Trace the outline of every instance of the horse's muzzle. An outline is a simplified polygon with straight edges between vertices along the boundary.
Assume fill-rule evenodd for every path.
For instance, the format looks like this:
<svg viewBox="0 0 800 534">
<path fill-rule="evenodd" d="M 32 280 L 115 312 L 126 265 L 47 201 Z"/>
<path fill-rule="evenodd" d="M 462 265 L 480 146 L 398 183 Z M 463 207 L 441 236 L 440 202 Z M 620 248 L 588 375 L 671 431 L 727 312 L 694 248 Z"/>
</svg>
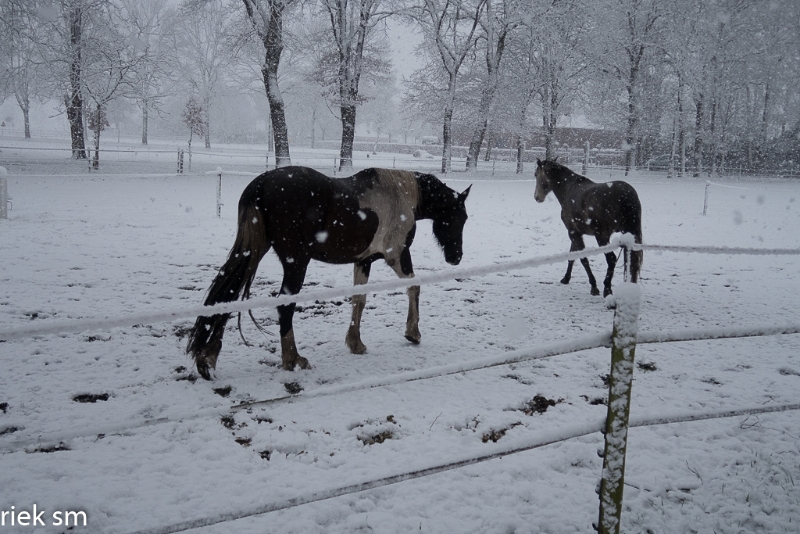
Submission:
<svg viewBox="0 0 800 534">
<path fill-rule="evenodd" d="M 445 258 L 446 262 L 451 265 L 459 265 L 462 258 L 462 254 L 460 254 L 455 257 Z"/>
</svg>

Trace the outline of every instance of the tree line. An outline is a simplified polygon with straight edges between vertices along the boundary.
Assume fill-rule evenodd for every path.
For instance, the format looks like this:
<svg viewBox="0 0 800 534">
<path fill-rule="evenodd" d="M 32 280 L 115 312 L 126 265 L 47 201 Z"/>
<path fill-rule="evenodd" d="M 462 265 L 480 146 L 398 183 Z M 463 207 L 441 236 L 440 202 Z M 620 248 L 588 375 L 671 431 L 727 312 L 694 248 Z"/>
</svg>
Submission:
<svg viewBox="0 0 800 534">
<path fill-rule="evenodd" d="M 467 170 L 476 169 L 482 150 L 490 150 L 498 138 L 513 139 L 520 173 L 530 132 L 543 134 L 545 157 L 555 156 L 558 126 L 566 116 L 581 116 L 592 125 L 620 132 L 627 170 L 644 164 L 656 155 L 666 155 L 677 172 L 698 174 L 732 166 L 747 168 L 797 168 L 800 158 L 800 2 L 791 0 L 371 0 L 0 0 L 0 98 L 14 97 L 22 111 L 26 137 L 31 136 L 28 115 L 33 101 L 56 100 L 70 127 L 73 158 L 87 158 L 86 129 L 93 136 L 94 164 L 98 165 L 100 134 L 108 124 L 109 107 L 120 101 L 135 102 L 141 116 L 142 142 L 147 143 L 149 117 L 164 115 L 165 102 L 183 99 L 182 122 L 209 147 L 214 130 L 212 110 L 222 98 L 239 99 L 256 93 L 266 97 L 270 139 L 278 166 L 291 164 L 289 128 L 309 130 L 313 147 L 315 132 L 340 131 L 339 167 L 351 169 L 357 117 L 367 116 L 376 132 L 432 125 L 441 135 L 443 173 L 452 170 L 454 131 L 467 133 Z M 393 78 L 388 28 L 400 28 L 418 41 L 412 75 L 400 81 Z"/>
</svg>

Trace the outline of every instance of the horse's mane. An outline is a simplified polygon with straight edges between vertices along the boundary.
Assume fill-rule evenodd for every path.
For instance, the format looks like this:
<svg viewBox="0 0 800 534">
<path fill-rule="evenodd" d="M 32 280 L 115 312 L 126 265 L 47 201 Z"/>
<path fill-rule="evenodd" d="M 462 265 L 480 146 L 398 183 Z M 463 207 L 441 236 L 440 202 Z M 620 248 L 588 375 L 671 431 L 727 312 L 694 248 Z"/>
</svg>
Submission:
<svg viewBox="0 0 800 534">
<path fill-rule="evenodd" d="M 547 159 L 549 160 L 540 161 L 539 165 L 543 167 L 549 178 L 557 180 L 561 178 L 583 179 L 588 180 L 587 178 L 574 172 L 566 166 L 559 163 L 554 159 L 553 160 Z"/>
</svg>

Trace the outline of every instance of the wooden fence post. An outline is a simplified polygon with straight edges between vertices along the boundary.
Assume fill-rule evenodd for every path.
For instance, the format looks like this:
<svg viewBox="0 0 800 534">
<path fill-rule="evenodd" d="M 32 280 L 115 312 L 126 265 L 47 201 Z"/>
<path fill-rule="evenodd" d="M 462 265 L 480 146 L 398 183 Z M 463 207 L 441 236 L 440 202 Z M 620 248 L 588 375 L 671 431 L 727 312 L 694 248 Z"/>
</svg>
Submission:
<svg viewBox="0 0 800 534">
<path fill-rule="evenodd" d="M 217 193 L 216 197 L 217 203 L 217 218 L 221 217 L 221 212 L 222 202 L 221 198 L 222 186 L 222 170 L 218 169 L 218 173 Z"/>
<path fill-rule="evenodd" d="M 616 307 L 612 337 L 611 368 L 609 384 L 608 412 L 605 430 L 605 443 L 600 493 L 599 523 L 595 526 L 600 534 L 619 534 L 623 499 L 624 480 L 628 427 L 631 401 L 631 390 L 634 368 L 634 361 L 640 304 L 640 292 L 638 284 L 626 282 L 615 288 Z"/>
<path fill-rule="evenodd" d="M 0 175 L 0 219 L 8 219 L 8 196 L 7 179 L 4 175 Z M 0 167 L 1 171 L 0 172 L 5 172 L 4 168 Z"/>
</svg>

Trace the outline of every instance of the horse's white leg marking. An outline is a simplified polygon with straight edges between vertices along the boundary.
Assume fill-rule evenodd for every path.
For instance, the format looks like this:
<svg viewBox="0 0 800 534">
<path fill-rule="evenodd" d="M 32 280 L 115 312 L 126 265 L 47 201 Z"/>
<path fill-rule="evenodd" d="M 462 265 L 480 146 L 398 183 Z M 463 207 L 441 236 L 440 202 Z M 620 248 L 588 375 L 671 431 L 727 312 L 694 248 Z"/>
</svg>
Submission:
<svg viewBox="0 0 800 534">
<path fill-rule="evenodd" d="M 290 329 L 286 335 L 281 337 L 282 361 L 283 368 L 286 370 L 293 370 L 296 365 L 303 369 L 310 369 L 311 367 L 307 359 L 299 355 L 298 351 L 297 351 L 293 329 Z"/>
<path fill-rule="evenodd" d="M 352 296 L 352 314 L 350 326 L 349 326 L 345 341 L 352 354 L 361 354 L 365 353 L 367 349 L 361 340 L 360 335 L 360 322 L 367 298 L 366 294 L 361 294 Z M 354 285 L 362 285 L 367 283 L 369 275 L 367 270 L 361 265 L 357 263 L 354 266 Z"/>
<path fill-rule="evenodd" d="M 407 291 L 409 298 L 409 304 L 407 320 L 405 338 L 415 344 L 417 344 L 421 341 L 421 336 L 418 325 L 419 325 L 419 306 L 420 286 L 410 286 Z"/>
</svg>

